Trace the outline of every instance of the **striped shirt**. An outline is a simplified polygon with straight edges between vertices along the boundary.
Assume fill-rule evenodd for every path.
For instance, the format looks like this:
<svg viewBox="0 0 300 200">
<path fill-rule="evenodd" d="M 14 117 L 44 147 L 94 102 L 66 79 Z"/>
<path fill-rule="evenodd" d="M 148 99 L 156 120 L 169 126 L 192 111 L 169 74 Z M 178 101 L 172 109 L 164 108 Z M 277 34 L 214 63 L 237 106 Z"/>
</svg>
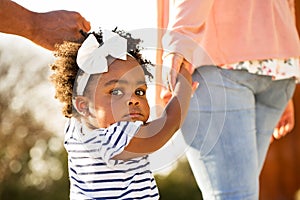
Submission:
<svg viewBox="0 0 300 200">
<path fill-rule="evenodd" d="M 92 130 L 88 129 L 77 120 L 72 117 L 67 124 L 65 130 L 65 147 L 68 153 L 68 162 L 70 185 L 70 200 L 95 199 L 104 200 L 113 199 L 117 200 L 142 199 L 159 199 L 158 191 L 154 177 L 149 168 L 148 156 L 140 157 L 126 161 L 110 159 L 123 151 L 139 128 L 142 122 L 128 122 L 126 121 L 118 122 L 105 129 L 98 129 Z"/>
</svg>

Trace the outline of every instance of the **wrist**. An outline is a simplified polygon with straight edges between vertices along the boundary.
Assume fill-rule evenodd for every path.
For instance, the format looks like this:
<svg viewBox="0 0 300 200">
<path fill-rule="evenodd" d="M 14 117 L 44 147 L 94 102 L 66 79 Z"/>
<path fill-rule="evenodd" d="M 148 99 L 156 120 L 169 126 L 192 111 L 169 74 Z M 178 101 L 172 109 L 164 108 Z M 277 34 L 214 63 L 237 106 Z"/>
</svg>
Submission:
<svg viewBox="0 0 300 200">
<path fill-rule="evenodd" d="M 12 1 L 4 1 L 5 5 L 4 4 L 5 9 L 1 16 L 2 17 L 7 19 L 2 22 L 2 26 L 5 27 L 4 33 L 12 34 L 17 35 L 28 38 L 31 35 L 33 35 L 31 31 L 31 30 L 33 26 L 34 13 L 31 11 Z"/>
<path fill-rule="evenodd" d="M 189 76 L 184 76 L 180 74 L 179 74 L 176 85 L 175 86 L 173 93 L 174 96 L 182 96 L 184 98 L 190 97 L 192 94 L 192 77 L 191 79 L 189 74 Z"/>
<path fill-rule="evenodd" d="M 192 82 L 192 77 L 190 72 L 189 69 L 187 69 L 183 64 L 183 67 L 181 67 L 177 77 L 177 81 L 181 82 L 183 81 L 187 81 L 191 86 Z"/>
</svg>

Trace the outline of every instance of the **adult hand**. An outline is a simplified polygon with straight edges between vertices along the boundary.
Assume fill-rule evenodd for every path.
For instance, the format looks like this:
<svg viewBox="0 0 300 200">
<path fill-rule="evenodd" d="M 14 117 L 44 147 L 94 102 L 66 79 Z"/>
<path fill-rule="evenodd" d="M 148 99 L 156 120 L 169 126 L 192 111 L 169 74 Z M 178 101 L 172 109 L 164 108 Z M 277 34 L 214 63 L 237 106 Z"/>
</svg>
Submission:
<svg viewBox="0 0 300 200">
<path fill-rule="evenodd" d="M 90 23 L 83 18 L 78 12 L 62 10 L 59 10 L 42 13 L 34 12 L 20 5 L 13 1 L 9 0 L 0 0 L 0 32 L 22 36 L 43 47 L 50 50 L 54 50 L 56 44 L 64 43 L 62 41 L 78 41 L 84 38 L 79 31 L 81 30 L 87 33 L 90 29 Z"/>
<path fill-rule="evenodd" d="M 33 28 L 31 33 L 27 38 L 35 43 L 45 48 L 50 50 L 54 50 L 55 44 L 60 44 L 64 41 L 78 41 L 84 38 L 80 31 L 88 32 L 91 27 L 89 22 L 78 13 L 78 12 L 62 10 L 53 11 L 44 13 L 36 13 L 32 18 L 33 24 Z"/>
<path fill-rule="evenodd" d="M 162 73 L 163 83 L 167 83 L 170 85 L 164 85 L 166 86 L 161 88 L 160 98 L 162 99 L 164 104 L 166 105 L 172 96 L 172 92 L 175 87 L 177 78 L 177 76 L 181 68 L 184 67 L 191 75 L 194 71 L 194 69 L 192 65 L 192 64 L 185 60 L 183 56 L 179 54 L 173 53 L 169 53 L 163 60 L 163 66 Z M 195 91 L 198 87 L 198 82 L 192 82 L 192 88 L 193 94 Z"/>
<path fill-rule="evenodd" d="M 287 134 L 294 128 L 295 122 L 294 109 L 294 105 L 292 99 L 288 102 L 288 103 L 277 125 L 274 130 L 273 135 L 271 139 L 271 143 L 274 139 L 279 139 L 286 135 Z"/>
<path fill-rule="evenodd" d="M 185 60 L 183 56 L 179 54 L 175 53 L 171 53 L 167 55 L 166 56 L 163 60 L 163 80 L 168 80 L 169 86 L 172 92 L 174 88 L 176 83 L 177 76 L 181 68 L 181 67 L 185 67 L 191 75 L 193 73 L 194 69 L 192 65 L 192 64 Z"/>
</svg>

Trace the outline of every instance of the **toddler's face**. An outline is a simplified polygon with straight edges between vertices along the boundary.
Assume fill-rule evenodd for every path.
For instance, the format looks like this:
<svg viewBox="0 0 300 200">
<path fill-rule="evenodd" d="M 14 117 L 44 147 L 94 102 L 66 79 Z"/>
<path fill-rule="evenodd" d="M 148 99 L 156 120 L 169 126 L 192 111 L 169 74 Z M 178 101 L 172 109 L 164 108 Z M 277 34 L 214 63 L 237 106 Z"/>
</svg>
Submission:
<svg viewBox="0 0 300 200">
<path fill-rule="evenodd" d="M 90 99 L 89 108 L 91 114 L 96 118 L 92 125 L 101 128 L 105 128 L 118 121 L 141 121 L 146 122 L 149 117 L 150 110 L 146 96 L 147 86 L 145 80 L 145 76 L 142 68 L 134 58 L 127 56 L 127 60 L 115 60 L 109 67 L 109 71 L 100 75 L 94 91 L 94 97 Z"/>
</svg>

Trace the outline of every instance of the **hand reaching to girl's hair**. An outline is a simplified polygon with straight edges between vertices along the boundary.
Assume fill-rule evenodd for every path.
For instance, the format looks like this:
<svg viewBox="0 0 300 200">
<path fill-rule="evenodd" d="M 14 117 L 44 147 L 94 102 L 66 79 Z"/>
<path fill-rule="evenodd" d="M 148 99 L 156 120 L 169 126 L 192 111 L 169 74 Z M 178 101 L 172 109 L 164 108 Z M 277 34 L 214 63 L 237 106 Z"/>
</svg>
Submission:
<svg viewBox="0 0 300 200">
<path fill-rule="evenodd" d="M 87 32 L 90 30 L 90 23 L 77 12 L 63 10 L 59 10 L 42 13 L 34 12 L 27 9 L 10 0 L 0 0 L 0 32 L 21 36 L 30 40 L 38 45 L 43 47 L 49 50 L 54 50 L 55 45 L 63 43 L 63 41 L 78 41 L 84 38 L 83 37 L 79 30 Z"/>
</svg>

